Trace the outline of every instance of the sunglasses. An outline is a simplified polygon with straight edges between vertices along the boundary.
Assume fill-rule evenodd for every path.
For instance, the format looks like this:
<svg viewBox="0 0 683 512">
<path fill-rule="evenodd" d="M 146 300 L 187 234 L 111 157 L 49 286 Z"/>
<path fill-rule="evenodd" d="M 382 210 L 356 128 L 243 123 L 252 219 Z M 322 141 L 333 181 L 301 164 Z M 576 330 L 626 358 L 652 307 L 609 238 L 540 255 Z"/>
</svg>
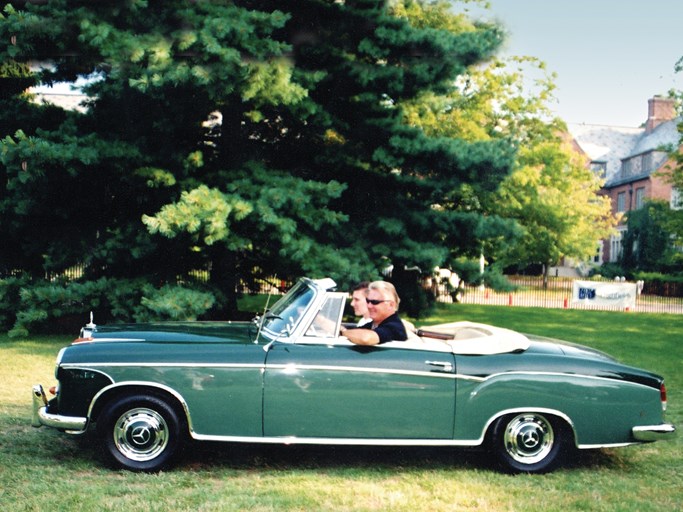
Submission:
<svg viewBox="0 0 683 512">
<path fill-rule="evenodd" d="M 380 300 L 370 299 L 366 299 L 366 302 L 367 304 L 378 305 L 383 302 L 391 302 L 391 300 Z"/>
</svg>

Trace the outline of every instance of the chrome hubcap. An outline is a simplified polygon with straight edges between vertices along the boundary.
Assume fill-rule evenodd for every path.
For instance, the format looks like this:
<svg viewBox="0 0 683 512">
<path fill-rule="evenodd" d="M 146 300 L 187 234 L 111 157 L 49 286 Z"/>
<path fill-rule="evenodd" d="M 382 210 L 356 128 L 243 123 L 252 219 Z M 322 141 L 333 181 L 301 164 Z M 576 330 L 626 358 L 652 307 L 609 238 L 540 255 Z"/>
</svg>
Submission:
<svg viewBox="0 0 683 512">
<path fill-rule="evenodd" d="M 113 430 L 114 442 L 118 450 L 129 459 L 141 462 L 152 460 L 164 451 L 168 443 L 169 437 L 167 424 L 163 417 L 155 411 L 147 408 L 137 408 L 125 412 L 117 421 Z"/>
<path fill-rule="evenodd" d="M 515 417 L 508 424 L 504 434 L 504 445 L 506 451 L 515 461 L 526 464 L 533 464 L 542 460 L 548 455 L 552 448 L 554 443 L 554 433 L 551 424 L 543 416 L 532 414 L 523 414 Z"/>
</svg>

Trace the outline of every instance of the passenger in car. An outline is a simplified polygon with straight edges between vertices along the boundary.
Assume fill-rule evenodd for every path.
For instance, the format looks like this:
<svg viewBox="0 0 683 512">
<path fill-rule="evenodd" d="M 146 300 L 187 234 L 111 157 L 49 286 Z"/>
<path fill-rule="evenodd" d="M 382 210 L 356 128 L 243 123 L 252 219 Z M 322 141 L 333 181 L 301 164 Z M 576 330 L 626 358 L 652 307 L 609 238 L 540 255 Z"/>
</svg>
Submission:
<svg viewBox="0 0 683 512">
<path fill-rule="evenodd" d="M 364 345 L 375 345 L 391 341 L 404 341 L 409 338 L 405 327 L 397 312 L 400 301 L 394 285 L 385 281 L 373 281 L 368 287 L 366 300 L 369 316 L 372 322 L 356 328 L 341 327 L 341 334 L 355 344 Z"/>
<path fill-rule="evenodd" d="M 361 327 L 372 322 L 372 320 L 369 315 L 366 299 L 368 287 L 370 283 L 367 281 L 362 281 L 355 286 L 352 291 L 351 302 L 351 306 L 354 311 L 354 315 L 360 318 L 356 326 Z"/>
</svg>

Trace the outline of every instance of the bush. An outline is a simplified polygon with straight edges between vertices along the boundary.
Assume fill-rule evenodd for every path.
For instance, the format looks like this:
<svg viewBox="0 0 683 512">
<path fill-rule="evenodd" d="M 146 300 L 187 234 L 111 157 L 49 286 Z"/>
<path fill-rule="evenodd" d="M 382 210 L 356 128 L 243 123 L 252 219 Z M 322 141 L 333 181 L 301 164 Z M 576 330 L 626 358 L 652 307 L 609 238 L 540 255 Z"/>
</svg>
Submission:
<svg viewBox="0 0 683 512">
<path fill-rule="evenodd" d="M 20 308 L 20 290 L 30 284 L 30 278 L 22 276 L 18 277 L 11 277 L 0 280 L 0 329 L 7 331 L 15 324 L 17 312 Z"/>
<path fill-rule="evenodd" d="M 86 322 L 89 311 L 94 312 L 98 320 L 128 320 L 140 298 L 139 290 L 143 283 L 131 280 L 111 279 L 103 278 L 95 281 L 81 282 L 51 282 L 45 281 L 32 283 L 22 287 L 19 294 L 20 299 L 13 328 L 7 333 L 12 337 L 27 336 L 29 331 L 42 333 L 61 332 L 67 329 L 73 331 Z"/>
<path fill-rule="evenodd" d="M 208 292 L 185 288 L 178 286 L 165 286 L 158 290 L 148 285 L 145 289 L 145 293 L 141 300 L 141 305 L 145 308 L 139 310 L 136 314 L 136 321 L 163 320 L 180 320 L 193 321 L 212 308 L 216 301 L 214 295 Z"/>
<path fill-rule="evenodd" d="M 634 280 L 642 280 L 646 282 L 671 283 L 676 283 L 680 284 L 683 283 L 683 276 L 675 275 L 664 274 L 655 272 L 634 272 Z"/>
<path fill-rule="evenodd" d="M 683 276 L 670 275 L 653 272 L 636 272 L 634 275 L 634 280 L 641 280 L 644 284 L 643 293 L 648 294 L 657 295 L 663 297 L 683 297 Z"/>
<path fill-rule="evenodd" d="M 624 269 L 620 264 L 609 262 L 602 265 L 591 270 L 588 277 L 593 277 L 597 278 L 601 277 L 607 279 L 613 279 L 616 277 L 620 277 L 624 276 L 630 279 L 630 273 Z"/>
<path fill-rule="evenodd" d="M 11 326 L 10 319 L 15 320 L 8 334 L 12 337 L 26 336 L 31 332 L 45 333 L 76 332 L 88 319 L 89 312 L 93 312 L 96 323 L 164 320 L 173 319 L 194 319 L 211 308 L 215 301 L 212 293 L 196 291 L 178 286 L 165 286 L 158 290 L 144 280 L 134 279 L 116 279 L 102 278 L 95 281 L 81 282 L 47 282 L 18 284 L 13 282 L 6 284 L 4 296 L 0 298 L 0 306 L 10 305 L 0 313 L 0 318 L 8 318 L 4 328 Z M 15 316 L 10 313 L 16 311 Z"/>
</svg>

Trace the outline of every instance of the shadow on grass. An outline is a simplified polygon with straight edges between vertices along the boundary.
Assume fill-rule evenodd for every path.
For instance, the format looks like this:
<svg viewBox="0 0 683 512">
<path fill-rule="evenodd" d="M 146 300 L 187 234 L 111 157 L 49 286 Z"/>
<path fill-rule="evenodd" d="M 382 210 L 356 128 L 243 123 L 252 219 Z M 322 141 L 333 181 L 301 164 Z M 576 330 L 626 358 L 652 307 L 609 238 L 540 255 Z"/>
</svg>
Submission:
<svg viewBox="0 0 683 512">
<path fill-rule="evenodd" d="M 225 443 L 194 443 L 181 456 L 177 467 L 190 466 L 194 468 L 224 466 L 236 469 L 256 469 L 260 468 L 279 469 L 358 469 L 381 468 L 439 469 L 468 468 L 487 469 L 493 466 L 493 459 L 491 455 L 481 451 L 445 448 L 409 447 L 326 446 L 312 445 L 272 445 Z"/>
<path fill-rule="evenodd" d="M 170 470 L 175 471 L 263 470 L 270 471 L 302 470 L 417 471 L 434 471 L 473 470 L 502 472 L 494 453 L 478 448 L 470 449 L 446 447 L 382 447 L 254 444 L 208 442 L 189 442 Z M 44 463 L 72 463 L 80 467 L 94 465 L 101 469 L 110 467 L 106 458 L 99 448 L 99 442 L 93 431 L 83 436 L 70 437 L 49 429 L 36 430 L 29 426 L 22 425 L 14 427 L 15 441 L 14 450 L 21 452 L 30 459 L 31 451 Z M 568 459 L 558 470 L 627 470 L 631 464 L 627 453 L 617 450 L 581 450 Z"/>
<path fill-rule="evenodd" d="M 192 443 L 178 459 L 176 469 L 191 468 L 195 470 L 219 468 L 285 470 L 289 469 L 306 470 L 417 470 L 478 470 L 503 472 L 494 453 L 482 448 L 425 447 L 365 447 L 361 446 L 273 445 L 227 443 L 204 443 Z M 572 454 L 559 469 L 564 470 L 623 469 L 629 463 L 613 451 L 593 450 L 583 450 Z"/>
</svg>

